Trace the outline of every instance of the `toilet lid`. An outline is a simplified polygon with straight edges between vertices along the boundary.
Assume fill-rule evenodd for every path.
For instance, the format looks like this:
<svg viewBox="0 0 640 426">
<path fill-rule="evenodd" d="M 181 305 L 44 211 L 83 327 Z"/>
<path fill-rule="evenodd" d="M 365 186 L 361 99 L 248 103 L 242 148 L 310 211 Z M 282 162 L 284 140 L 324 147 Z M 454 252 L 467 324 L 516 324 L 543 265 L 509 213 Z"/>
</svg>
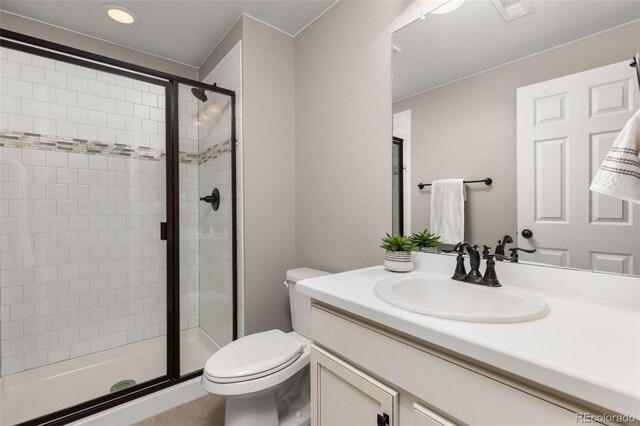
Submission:
<svg viewBox="0 0 640 426">
<path fill-rule="evenodd" d="M 247 380 L 264 376 L 285 367 L 299 357 L 303 351 L 303 344 L 279 330 L 271 330 L 246 336 L 227 345 L 210 357 L 205 366 L 204 372 L 211 380 L 225 382 Z"/>
</svg>

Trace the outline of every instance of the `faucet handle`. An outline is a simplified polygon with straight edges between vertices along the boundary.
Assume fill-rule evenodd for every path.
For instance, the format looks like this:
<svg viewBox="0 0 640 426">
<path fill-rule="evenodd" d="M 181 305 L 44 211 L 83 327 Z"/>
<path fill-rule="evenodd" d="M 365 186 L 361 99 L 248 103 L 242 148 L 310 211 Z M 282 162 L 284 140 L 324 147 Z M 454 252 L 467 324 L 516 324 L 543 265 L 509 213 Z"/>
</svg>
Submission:
<svg viewBox="0 0 640 426">
<path fill-rule="evenodd" d="M 520 251 L 528 253 L 534 253 L 538 250 L 536 249 L 530 250 L 517 247 L 513 247 L 515 248 L 511 248 L 508 250 L 512 253 L 509 259 L 510 262 L 517 263 L 519 262 L 519 256 L 518 252 Z"/>
<path fill-rule="evenodd" d="M 499 255 L 493 254 L 489 254 L 487 258 L 486 267 L 485 273 L 483 277 L 484 284 L 490 287 L 501 287 L 500 283 L 495 270 L 495 260 Z"/>
<path fill-rule="evenodd" d="M 531 254 L 536 252 L 538 250 L 536 249 L 532 249 L 532 250 L 516 247 L 514 248 L 510 248 L 509 251 L 511 251 L 513 253 L 517 253 L 517 251 L 521 251 L 526 253 L 530 253 Z"/>
<path fill-rule="evenodd" d="M 467 278 L 467 274 L 464 263 L 464 257 L 462 252 L 458 252 L 458 254 L 456 260 L 456 268 L 453 276 L 452 277 L 453 280 L 463 281 Z"/>
<path fill-rule="evenodd" d="M 476 245 L 472 246 L 477 250 L 480 247 L 482 247 L 482 258 L 487 260 L 490 254 L 490 247 L 487 245 L 481 244 L 483 245 Z"/>
</svg>

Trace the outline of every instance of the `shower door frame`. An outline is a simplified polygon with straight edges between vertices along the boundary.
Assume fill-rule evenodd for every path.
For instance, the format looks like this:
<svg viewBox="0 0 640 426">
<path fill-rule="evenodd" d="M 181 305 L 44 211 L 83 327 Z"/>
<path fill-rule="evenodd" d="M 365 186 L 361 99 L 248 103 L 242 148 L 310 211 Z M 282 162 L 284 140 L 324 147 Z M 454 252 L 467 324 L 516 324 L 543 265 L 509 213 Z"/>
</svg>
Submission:
<svg viewBox="0 0 640 426">
<path fill-rule="evenodd" d="M 232 243 L 232 282 L 233 340 L 237 339 L 238 318 L 237 261 L 237 199 L 236 164 L 237 160 L 236 145 L 236 96 L 235 91 L 163 72 L 12 31 L 0 27 L 0 46 L 36 55 L 159 85 L 165 87 L 165 115 L 166 137 L 165 144 L 166 160 L 166 238 L 166 291 L 166 317 L 167 323 L 166 340 L 166 374 L 112 394 L 107 394 L 24 422 L 19 425 L 63 425 L 103 411 L 202 375 L 202 369 L 180 376 L 180 266 L 179 157 L 178 108 L 178 86 L 182 84 L 229 96 L 231 109 L 231 177 Z"/>
<path fill-rule="evenodd" d="M 394 136 L 392 138 L 392 146 L 394 145 L 398 146 L 399 167 L 398 178 L 399 185 L 398 204 L 399 202 L 398 213 L 399 219 L 398 221 L 399 235 L 405 235 L 404 222 L 404 160 L 403 156 L 404 144 L 404 139 Z"/>
</svg>

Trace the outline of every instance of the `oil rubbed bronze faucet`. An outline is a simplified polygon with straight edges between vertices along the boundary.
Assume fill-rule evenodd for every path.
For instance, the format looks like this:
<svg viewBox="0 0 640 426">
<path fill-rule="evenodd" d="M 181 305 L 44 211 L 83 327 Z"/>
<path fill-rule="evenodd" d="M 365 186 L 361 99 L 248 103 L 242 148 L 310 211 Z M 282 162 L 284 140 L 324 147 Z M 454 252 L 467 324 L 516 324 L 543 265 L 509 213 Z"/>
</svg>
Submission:
<svg viewBox="0 0 640 426">
<path fill-rule="evenodd" d="M 495 259 L 507 261 L 514 263 L 518 263 L 519 256 L 518 253 L 519 251 L 527 253 L 535 253 L 537 249 L 530 250 L 517 247 L 511 248 L 509 250 L 511 255 L 508 257 L 505 256 L 505 249 L 506 245 L 514 242 L 512 237 L 506 233 L 498 242 L 495 251 Z"/>
<path fill-rule="evenodd" d="M 455 246 L 454 251 L 458 252 L 456 270 L 452 278 L 452 279 L 465 282 L 477 284 L 486 285 L 482 275 L 479 270 L 481 261 L 481 254 L 472 246 L 469 243 L 462 241 Z M 467 274 L 464 265 L 464 250 L 466 249 L 469 256 L 471 270 Z"/>
<path fill-rule="evenodd" d="M 471 246 L 469 243 L 462 241 L 455 246 L 454 251 L 458 253 L 456 261 L 456 268 L 452 279 L 464 282 L 492 287 L 500 287 L 501 285 L 495 271 L 495 258 L 508 259 L 501 255 L 488 253 L 488 247 L 483 245 L 483 254 L 481 255 L 476 248 L 477 246 Z M 464 262 L 464 252 L 465 248 L 469 256 L 471 272 L 466 273 Z M 487 266 L 483 276 L 479 270 L 481 262 L 481 258 L 485 258 Z"/>
<path fill-rule="evenodd" d="M 513 239 L 510 235 L 506 234 L 499 240 L 498 241 L 498 245 L 497 245 L 495 250 L 495 254 L 501 255 L 505 256 L 505 246 L 508 244 L 513 243 Z"/>
</svg>

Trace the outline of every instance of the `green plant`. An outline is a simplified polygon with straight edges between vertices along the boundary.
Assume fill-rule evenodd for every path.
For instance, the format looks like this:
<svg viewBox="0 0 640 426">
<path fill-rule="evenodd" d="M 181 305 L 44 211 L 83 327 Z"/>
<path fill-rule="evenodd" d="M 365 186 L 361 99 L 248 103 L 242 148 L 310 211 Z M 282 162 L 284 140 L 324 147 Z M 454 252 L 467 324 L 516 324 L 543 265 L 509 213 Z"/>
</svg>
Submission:
<svg viewBox="0 0 640 426">
<path fill-rule="evenodd" d="M 440 246 L 440 236 L 437 236 L 429 232 L 425 229 L 422 233 L 416 233 L 412 234 L 409 238 L 412 243 L 419 249 L 434 248 Z"/>
<path fill-rule="evenodd" d="M 382 244 L 379 246 L 382 248 L 389 251 L 402 252 L 410 252 L 415 248 L 415 244 L 411 241 L 409 237 L 400 235 L 389 235 L 387 232 L 386 236 L 382 240 Z"/>
</svg>

